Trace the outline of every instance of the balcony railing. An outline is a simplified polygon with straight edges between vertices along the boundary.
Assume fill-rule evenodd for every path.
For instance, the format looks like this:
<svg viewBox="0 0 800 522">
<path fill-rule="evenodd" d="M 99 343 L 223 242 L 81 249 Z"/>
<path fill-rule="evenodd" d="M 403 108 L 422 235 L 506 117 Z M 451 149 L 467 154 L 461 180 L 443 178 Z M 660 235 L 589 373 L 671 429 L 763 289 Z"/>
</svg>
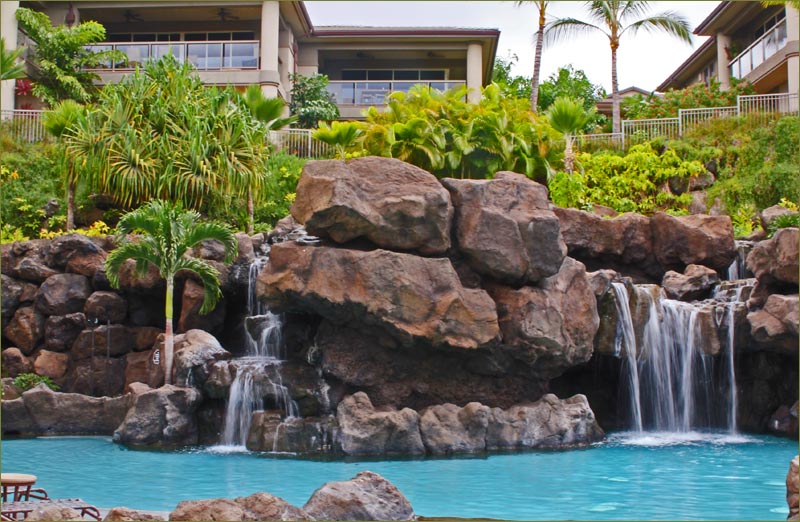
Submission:
<svg viewBox="0 0 800 522">
<path fill-rule="evenodd" d="M 733 60 L 729 63 L 732 76 L 736 78 L 744 78 L 751 72 L 763 63 L 769 58 L 785 47 L 787 43 L 787 30 L 786 19 L 784 18 L 774 27 L 767 32 L 754 42 Z"/>
<path fill-rule="evenodd" d="M 392 92 L 408 92 L 413 86 L 421 84 L 440 91 L 444 91 L 464 86 L 465 81 L 334 81 L 330 81 L 327 90 L 334 96 L 336 104 L 341 106 L 346 105 L 385 105 L 387 95 Z"/>
<path fill-rule="evenodd" d="M 45 140 L 48 135 L 41 122 L 42 110 L 3 110 L 0 114 L 0 126 L 2 126 L 2 132 L 13 138 L 13 139 L 30 142 L 37 142 Z"/>
<path fill-rule="evenodd" d="M 203 42 L 139 42 L 109 43 L 87 46 L 92 51 L 118 50 L 126 54 L 129 62 L 107 63 L 96 68 L 96 70 L 131 70 L 149 60 L 153 59 L 157 60 L 166 55 L 171 54 L 182 64 L 188 62 L 195 68 L 199 70 L 244 69 L 258 69 L 260 43 L 256 41 L 205 41 Z"/>
</svg>

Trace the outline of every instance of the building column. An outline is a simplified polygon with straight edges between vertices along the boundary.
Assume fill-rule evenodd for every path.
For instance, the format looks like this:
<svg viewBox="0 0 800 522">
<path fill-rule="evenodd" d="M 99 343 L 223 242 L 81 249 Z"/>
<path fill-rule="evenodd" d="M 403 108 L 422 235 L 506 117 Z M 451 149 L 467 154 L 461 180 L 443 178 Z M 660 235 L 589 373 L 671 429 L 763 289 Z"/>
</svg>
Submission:
<svg viewBox="0 0 800 522">
<path fill-rule="evenodd" d="M 278 87 L 280 83 L 280 76 L 278 66 L 280 21 L 279 2 L 274 0 L 264 0 L 262 3 L 260 45 L 260 68 L 259 81 L 262 91 L 266 97 L 273 98 L 278 96 Z"/>
<path fill-rule="evenodd" d="M 788 93 L 800 94 L 800 12 L 787 2 L 785 6 L 786 14 L 787 38 L 787 45 L 791 47 L 787 54 Z"/>
<path fill-rule="evenodd" d="M 470 89 L 467 96 L 468 103 L 479 103 L 481 98 L 482 74 L 482 47 L 480 43 L 473 42 L 468 44 L 467 50 L 466 79 L 467 88 Z"/>
<path fill-rule="evenodd" d="M 728 55 L 726 49 L 730 46 L 731 42 L 730 36 L 719 33 L 716 35 L 717 51 L 717 75 L 720 85 L 720 90 L 725 91 L 729 90 L 731 85 L 731 75 L 729 65 Z"/>
<path fill-rule="evenodd" d="M 301 43 L 299 47 L 297 58 L 297 73 L 306 76 L 312 76 L 319 73 L 319 56 L 318 47 L 311 45 Z"/>
<path fill-rule="evenodd" d="M 6 50 L 13 50 L 17 48 L 17 42 L 18 28 L 15 13 L 19 5 L 19 1 L 2 1 L 0 4 L 0 37 L 4 38 Z M 13 110 L 15 107 L 15 80 L 7 80 L 0 83 L 0 109 L 5 110 Z"/>
</svg>

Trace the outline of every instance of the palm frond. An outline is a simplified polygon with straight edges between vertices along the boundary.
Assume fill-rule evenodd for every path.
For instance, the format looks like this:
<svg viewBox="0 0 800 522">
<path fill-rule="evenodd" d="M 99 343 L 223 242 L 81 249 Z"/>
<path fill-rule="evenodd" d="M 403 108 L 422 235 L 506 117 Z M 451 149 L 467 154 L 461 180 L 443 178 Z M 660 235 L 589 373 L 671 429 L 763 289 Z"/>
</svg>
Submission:
<svg viewBox="0 0 800 522">
<path fill-rule="evenodd" d="M 630 30 L 631 34 L 636 34 L 640 29 L 649 32 L 663 31 L 670 35 L 678 38 L 690 44 L 693 43 L 688 21 L 680 15 L 673 12 L 665 12 L 633 23 L 622 31 Z"/>
<path fill-rule="evenodd" d="M 176 271 L 183 270 L 188 270 L 198 275 L 204 287 L 204 298 L 199 313 L 206 314 L 213 310 L 215 306 L 222 294 L 219 284 L 219 271 L 206 261 L 201 259 L 188 258 L 181 258 L 175 267 Z"/>
<path fill-rule="evenodd" d="M 227 227 L 223 225 L 215 223 L 196 223 L 187 231 L 183 241 L 190 248 L 197 245 L 204 240 L 216 240 L 221 242 L 225 249 L 225 262 L 232 262 L 238 252 L 238 242 L 232 231 Z"/>
<path fill-rule="evenodd" d="M 597 25 L 592 24 L 573 18 L 561 18 L 549 23 L 544 34 L 545 45 L 551 45 L 563 41 L 572 37 L 588 35 L 598 31 L 607 36 L 610 36 L 604 29 Z"/>
</svg>

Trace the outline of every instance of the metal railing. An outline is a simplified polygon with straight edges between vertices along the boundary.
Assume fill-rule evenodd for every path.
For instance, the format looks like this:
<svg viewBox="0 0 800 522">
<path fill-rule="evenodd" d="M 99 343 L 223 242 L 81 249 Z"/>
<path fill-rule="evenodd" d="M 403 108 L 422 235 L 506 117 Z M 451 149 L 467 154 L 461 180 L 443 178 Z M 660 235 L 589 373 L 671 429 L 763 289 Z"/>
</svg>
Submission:
<svg viewBox="0 0 800 522">
<path fill-rule="evenodd" d="M 762 36 L 756 40 L 734 59 L 729 64 L 732 76 L 736 78 L 743 78 L 763 63 L 769 58 L 785 47 L 788 39 L 786 19 L 784 18 Z"/>
<path fill-rule="evenodd" d="M 178 41 L 176 42 L 113 42 L 87 46 L 86 48 L 95 52 L 113 50 L 118 50 L 122 52 L 128 57 L 128 61 L 115 63 L 109 62 L 92 70 L 131 70 L 143 64 L 149 60 L 156 60 L 169 54 L 175 57 L 179 63 L 189 63 L 198 70 L 242 69 L 259 69 L 260 41 L 214 41 L 192 42 Z"/>
<path fill-rule="evenodd" d="M 646 141 L 658 137 L 677 138 L 681 133 L 681 129 L 680 118 L 658 118 L 656 119 L 628 120 L 622 120 L 622 134 L 626 145 Z"/>
<path fill-rule="evenodd" d="M 44 141 L 49 135 L 44 128 L 41 121 L 42 110 L 2 110 L 0 117 L 0 126 L 2 126 L 3 133 L 7 133 L 12 139 L 21 141 L 34 142 Z"/>
<path fill-rule="evenodd" d="M 684 130 L 696 125 L 702 123 L 711 119 L 733 117 L 738 116 L 738 106 L 727 106 L 725 107 L 701 108 L 683 109 L 679 109 L 680 133 L 682 135 Z"/>
<path fill-rule="evenodd" d="M 600 133 L 598 134 L 585 134 L 576 136 L 576 145 L 577 149 L 583 152 L 587 152 L 600 149 L 621 149 L 624 145 L 624 133 Z"/>
<path fill-rule="evenodd" d="M 349 105 L 385 105 L 387 96 L 392 92 L 408 92 L 414 85 L 426 85 L 430 88 L 443 92 L 452 89 L 465 86 L 465 81 L 417 81 L 329 81 L 327 89 L 334 97 L 335 102 L 340 106 Z"/>
<path fill-rule="evenodd" d="M 309 129 L 281 129 L 270 131 L 269 140 L 275 146 L 276 150 L 289 154 L 304 158 L 330 158 L 334 156 L 334 149 L 329 145 L 317 140 L 312 137 L 313 130 Z"/>
</svg>

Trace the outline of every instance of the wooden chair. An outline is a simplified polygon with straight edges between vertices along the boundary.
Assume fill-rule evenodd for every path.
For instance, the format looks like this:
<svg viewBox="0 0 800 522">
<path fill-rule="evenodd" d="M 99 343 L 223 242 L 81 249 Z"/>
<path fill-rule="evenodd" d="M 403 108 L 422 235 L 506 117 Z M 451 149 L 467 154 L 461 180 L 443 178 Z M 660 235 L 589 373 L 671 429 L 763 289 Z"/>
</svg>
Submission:
<svg viewBox="0 0 800 522">
<path fill-rule="evenodd" d="M 79 499 L 46 499 L 35 501 L 3 502 L 2 508 L 0 508 L 0 515 L 4 521 L 18 521 L 25 520 L 30 513 L 37 509 L 51 506 L 74 509 L 79 512 L 81 517 L 88 516 L 99 521 L 101 520 L 100 512 L 97 508 Z"/>
</svg>

